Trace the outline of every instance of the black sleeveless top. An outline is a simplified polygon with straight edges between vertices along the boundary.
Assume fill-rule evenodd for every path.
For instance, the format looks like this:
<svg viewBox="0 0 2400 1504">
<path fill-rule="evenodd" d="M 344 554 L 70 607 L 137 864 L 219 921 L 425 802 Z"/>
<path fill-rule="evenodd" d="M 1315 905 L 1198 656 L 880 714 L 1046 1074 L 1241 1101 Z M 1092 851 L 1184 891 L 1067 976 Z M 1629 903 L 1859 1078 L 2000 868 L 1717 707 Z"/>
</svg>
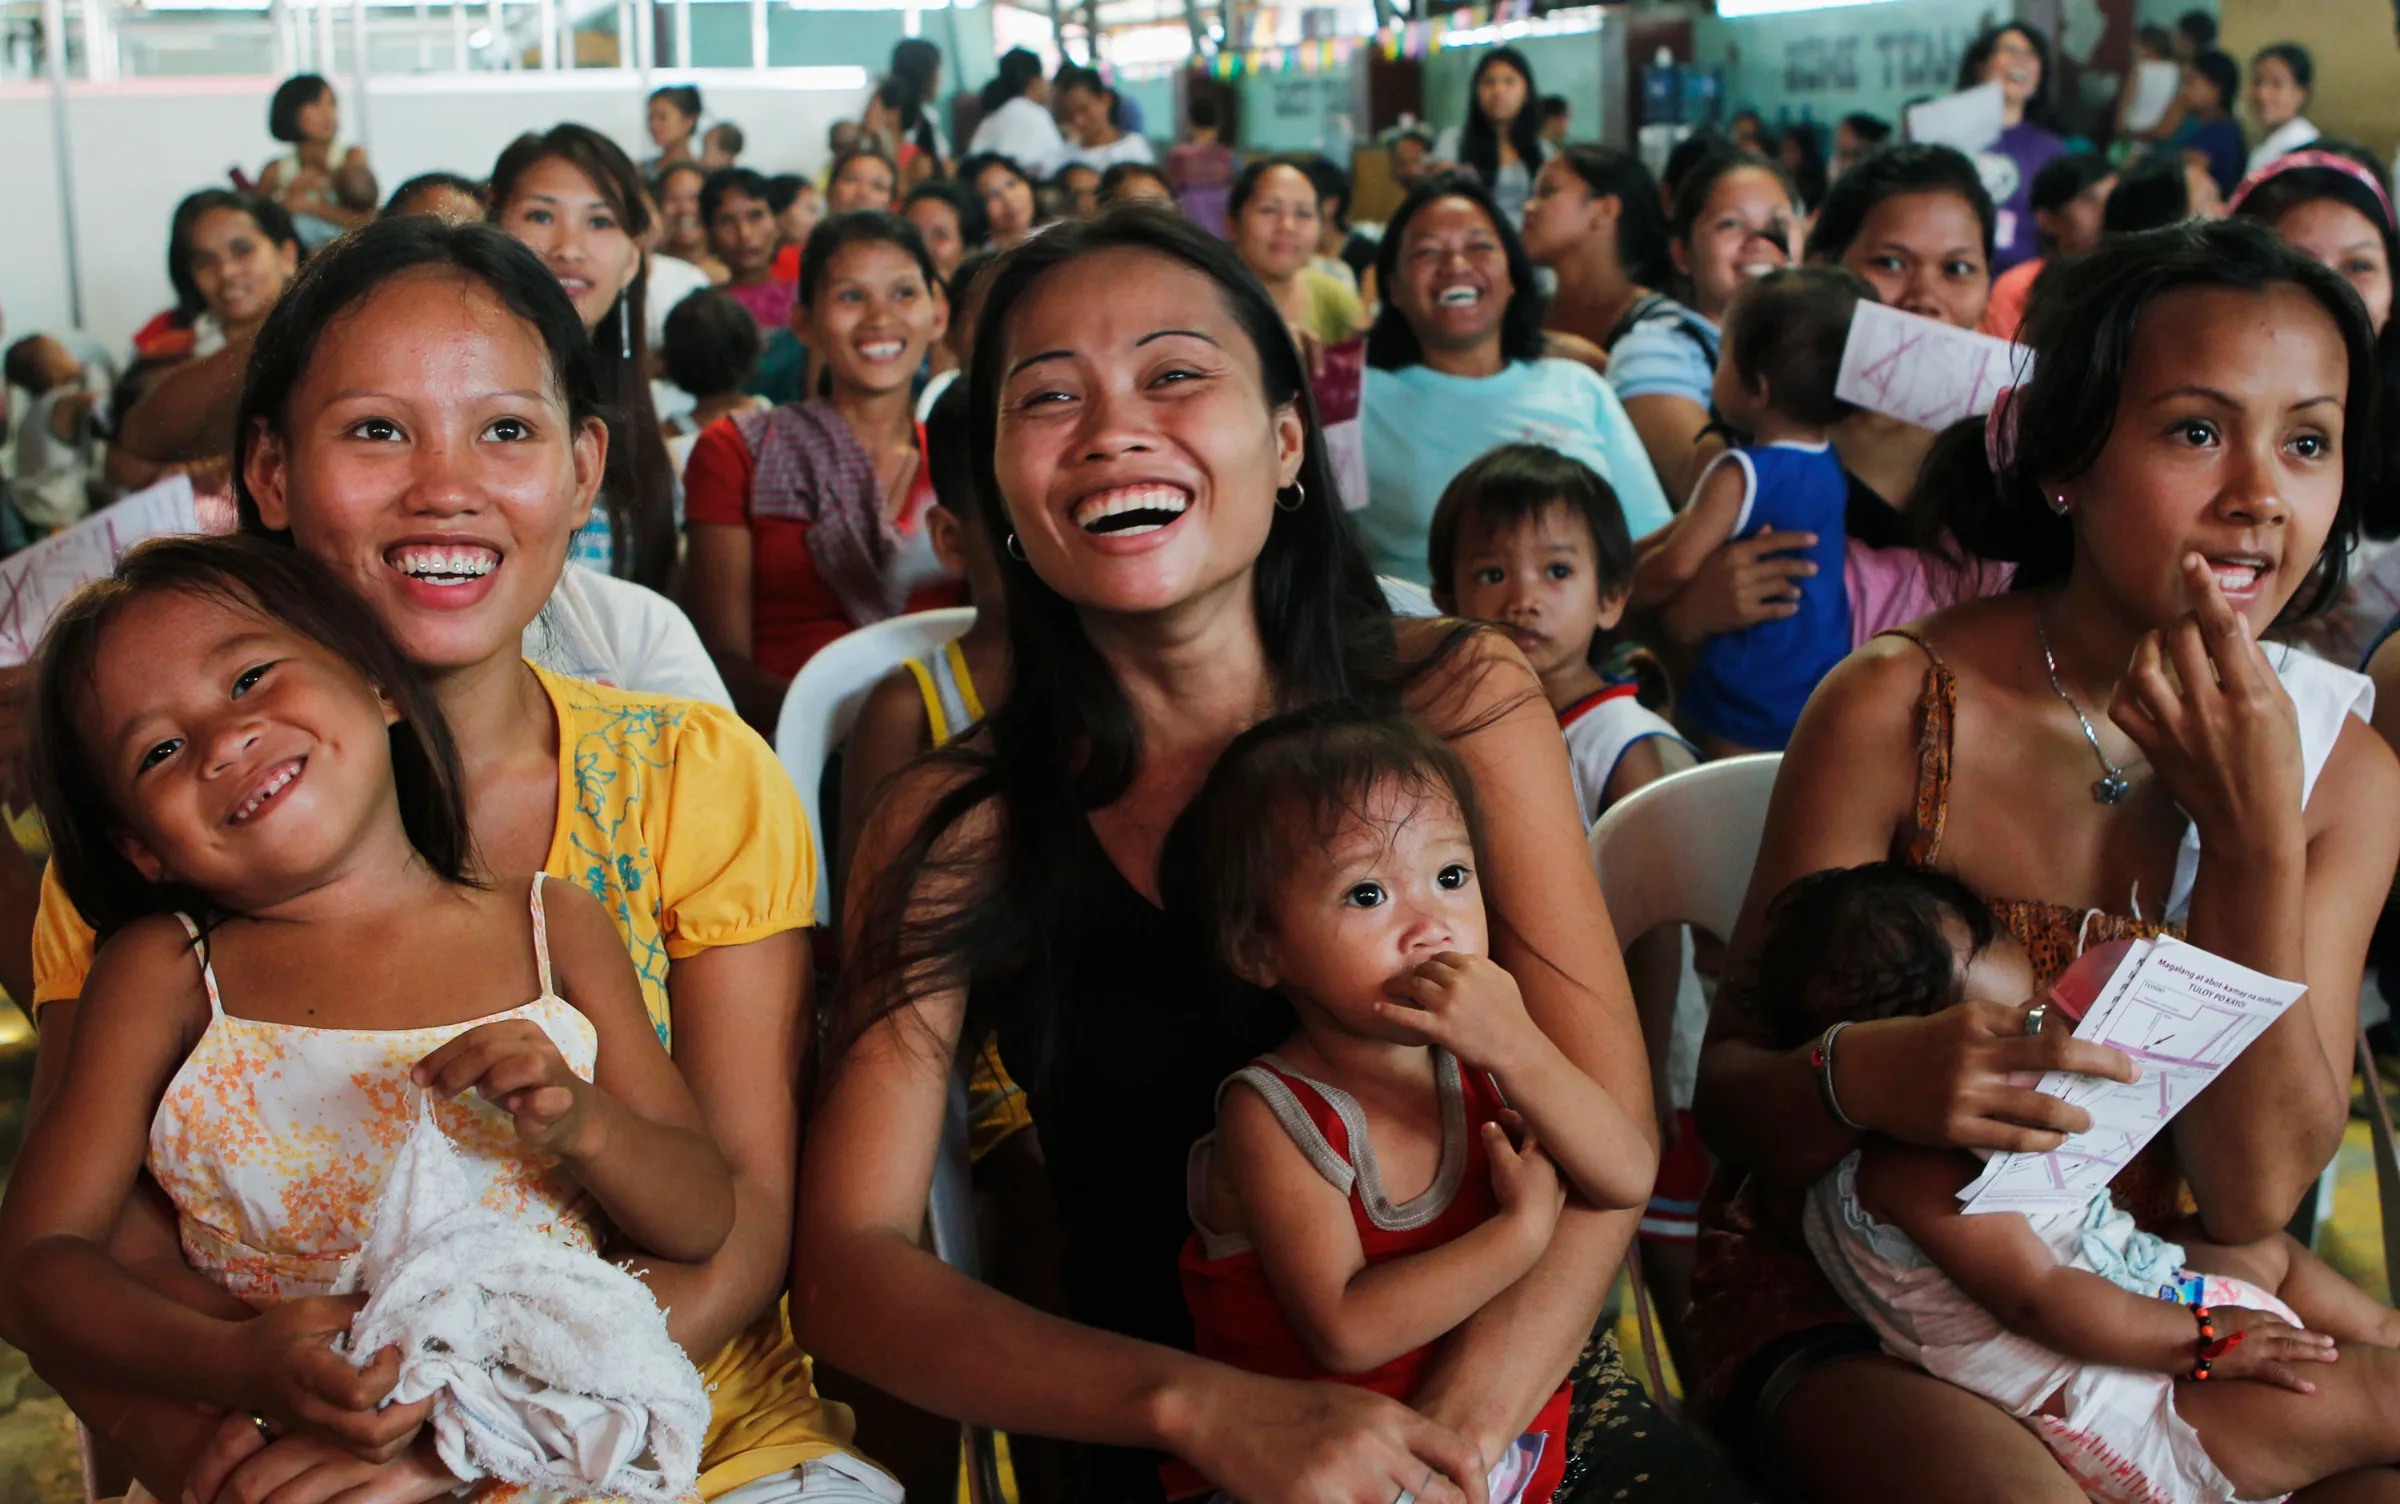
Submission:
<svg viewBox="0 0 2400 1504">
<path fill-rule="evenodd" d="M 1062 1279 L 1074 1320 L 1095 1327 L 1190 1352 L 1194 1338 L 1178 1275 L 1178 1256 L 1190 1232 L 1185 1171 L 1193 1142 L 1213 1130 L 1215 1089 L 1226 1078 L 1288 1036 L 1295 1024 L 1286 1006 L 1259 993 L 1237 1001 L 1210 980 L 1214 968 L 1202 945 L 1128 883 L 1084 821 L 1078 840 L 1068 922 L 1054 939 L 1061 996 L 1015 999 L 998 1013 L 1002 1059 L 1040 1062 L 1043 1051 L 1026 1015 L 1054 1011 L 1056 1044 L 1046 1067 L 1021 1076 L 1059 1210 L 1064 1246 Z M 1075 1493 L 1085 1499 L 1141 1500 L 1162 1498 L 1153 1454 L 1089 1448 Z"/>
</svg>

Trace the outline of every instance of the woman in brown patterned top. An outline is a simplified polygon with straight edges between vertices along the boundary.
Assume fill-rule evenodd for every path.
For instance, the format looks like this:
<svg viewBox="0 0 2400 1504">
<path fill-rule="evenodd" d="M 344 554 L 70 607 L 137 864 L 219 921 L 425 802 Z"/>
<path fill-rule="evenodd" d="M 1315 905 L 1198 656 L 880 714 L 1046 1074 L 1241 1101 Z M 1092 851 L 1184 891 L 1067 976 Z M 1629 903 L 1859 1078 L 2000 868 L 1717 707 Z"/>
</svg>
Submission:
<svg viewBox="0 0 2400 1504">
<path fill-rule="evenodd" d="M 1951 431 L 1926 463 L 1924 503 L 1972 554 L 2019 564 L 2014 593 L 1949 609 L 1863 649 L 1827 678 L 1800 722 L 1780 774 L 1729 975 L 1741 978 L 1765 903 L 1803 874 L 1893 857 L 1942 867 L 1986 895 L 2048 982 L 2084 942 L 2169 929 L 2247 966 L 2312 984 L 2307 999 L 2261 1037 L 2114 1187 L 2145 1223 L 2195 1208 L 2211 1239 L 2246 1241 L 2279 1229 L 2334 1153 L 2346 1118 L 2350 1048 L 2364 951 L 2400 848 L 2400 765 L 2362 721 L 2373 698 L 2360 677 L 2258 641 L 2275 623 L 2334 598 L 2368 483 L 2368 403 L 2374 354 L 2364 314 L 2333 277 L 2242 226 L 2169 229 L 2115 244 L 2062 273 L 2030 312 L 2036 374 L 1988 422 Z M 1799 1195 L 1869 1131 L 1924 1145 L 2040 1151 L 2088 1124 L 2081 1110 L 2007 1082 L 2009 1071 L 2052 1067 L 2127 1078 L 2131 1061 L 2057 1032 L 2027 1038 L 2025 999 L 1973 999 L 1935 1017 L 1857 1024 L 1828 1048 L 1778 1051 L 1730 986 L 1703 1057 L 1696 1113 L 1725 1170 L 1705 1211 L 1693 1322 L 1699 1399 L 1762 1467 L 1821 1498 L 2072 1503 L 2084 1496 L 2030 1430 L 1990 1403 L 1885 1356 L 1822 1280 L 1797 1233 Z M 2400 1499 L 2400 1473 L 2340 1478 L 2299 1498 Z"/>
</svg>

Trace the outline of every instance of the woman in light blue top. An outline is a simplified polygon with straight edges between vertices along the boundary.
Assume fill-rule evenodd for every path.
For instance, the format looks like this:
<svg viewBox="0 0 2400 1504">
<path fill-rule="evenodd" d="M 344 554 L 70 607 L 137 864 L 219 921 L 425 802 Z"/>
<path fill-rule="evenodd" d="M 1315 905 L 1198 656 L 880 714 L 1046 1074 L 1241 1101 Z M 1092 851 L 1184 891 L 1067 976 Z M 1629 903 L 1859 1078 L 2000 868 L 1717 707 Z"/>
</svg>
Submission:
<svg viewBox="0 0 2400 1504">
<path fill-rule="evenodd" d="M 1542 300 L 1522 244 L 1484 186 L 1465 174 L 1441 173 L 1420 183 L 1393 215 L 1380 248 L 1376 273 L 1386 301 L 1368 339 L 1363 415 L 1370 494 L 1355 520 L 1379 573 L 1426 583 L 1426 531 L 1442 490 L 1467 463 L 1499 444 L 1522 441 L 1544 444 L 1587 464 L 1612 483 L 1636 539 L 1666 524 L 1672 513 L 1636 432 L 1605 382 L 1580 363 L 1543 357 Z"/>
</svg>

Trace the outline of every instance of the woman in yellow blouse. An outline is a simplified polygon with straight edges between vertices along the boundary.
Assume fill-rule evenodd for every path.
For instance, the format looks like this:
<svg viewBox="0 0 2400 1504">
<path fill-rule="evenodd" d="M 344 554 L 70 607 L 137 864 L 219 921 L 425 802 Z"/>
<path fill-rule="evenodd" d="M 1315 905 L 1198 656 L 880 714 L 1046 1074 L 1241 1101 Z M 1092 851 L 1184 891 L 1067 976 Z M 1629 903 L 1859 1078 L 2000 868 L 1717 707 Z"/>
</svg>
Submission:
<svg viewBox="0 0 2400 1504">
<path fill-rule="evenodd" d="M 701 1494 L 745 1504 L 897 1499 L 896 1485 L 848 1451 L 849 1415 L 819 1398 L 776 1299 L 788 1267 L 799 1083 L 811 1009 L 807 937 L 818 871 L 798 799 L 767 746 L 729 712 L 696 702 L 625 692 L 552 676 L 521 659 L 520 638 L 559 580 L 571 534 L 588 518 L 606 458 L 593 361 L 571 302 L 540 262 L 502 232 L 417 219 L 378 223 L 325 252 L 289 292 L 258 343 L 243 404 L 235 474 L 245 527 L 287 539 L 340 572 L 384 620 L 403 650 L 433 677 L 468 775 L 468 812 L 487 871 L 541 870 L 587 888 L 611 911 L 638 969 L 650 1014 L 736 1174 L 737 1221 L 725 1248 L 706 1264 L 673 1264 L 628 1247 L 714 1392 L 716 1418 L 703 1453 Z M 129 1448 L 138 1474 L 169 1500 L 193 1486 L 206 1499 L 231 1470 L 251 1485 L 337 1469 L 381 1500 L 439 1497 L 429 1449 L 404 1440 L 423 1407 L 392 1407 L 393 1444 L 371 1461 L 303 1432 L 267 1442 L 248 1416 L 210 1417 L 129 1394 L 93 1392 L 67 1379 L 60 1386 L 95 1434 Z M 94 939 L 58 889 L 49 887 L 36 928 L 35 1003 L 42 1028 L 35 1111 L 68 1046 Z M 121 1256 L 181 1289 L 171 1223 L 137 1201 L 119 1234 Z M 410 965 L 396 957 L 360 957 L 362 965 Z"/>
</svg>

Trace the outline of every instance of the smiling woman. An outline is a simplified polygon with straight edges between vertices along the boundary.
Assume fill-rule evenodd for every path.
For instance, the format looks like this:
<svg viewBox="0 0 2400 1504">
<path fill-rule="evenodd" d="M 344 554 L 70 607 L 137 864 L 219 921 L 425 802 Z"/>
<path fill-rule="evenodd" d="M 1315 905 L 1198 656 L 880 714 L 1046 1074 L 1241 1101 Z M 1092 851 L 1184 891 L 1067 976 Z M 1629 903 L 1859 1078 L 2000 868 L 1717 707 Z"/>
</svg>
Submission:
<svg viewBox="0 0 2400 1504">
<path fill-rule="evenodd" d="M 2320 608 L 2339 588 L 2371 473 L 2372 336 L 2357 300 L 2334 273 L 2279 246 L 2258 226 L 2186 226 L 2113 240 L 2059 269 L 2025 328 L 2034 371 L 1996 441 L 1976 419 L 1943 434 L 1925 488 L 1966 551 L 2017 564 L 2017 590 L 1940 611 L 1849 656 L 1810 699 L 1782 762 L 1728 975 L 1755 956 L 1766 906 L 1803 875 L 1894 858 L 1956 875 L 2024 945 L 2045 988 L 2084 944 L 2167 931 L 2268 974 L 2307 982 L 2308 996 L 2233 1064 L 2113 1186 L 2122 1207 L 2151 1229 L 2195 1203 L 2208 1241 L 2242 1243 L 2277 1234 L 2340 1142 L 2361 965 L 2400 845 L 2389 811 L 2400 798 L 2400 767 L 2363 721 L 2372 698 L 2363 678 L 2269 641 L 2276 626 Z M 1928 1017 L 1863 1022 L 1811 1052 L 1770 1038 L 1759 1011 L 1729 992 L 1713 1013 L 1694 1110 L 1710 1143 L 1746 1180 L 1705 1215 L 1692 1323 L 1699 1387 L 1734 1433 L 1815 1497 L 2072 1503 L 2085 1495 L 2036 1430 L 1996 1404 L 1885 1356 L 1822 1278 L 1798 1234 L 1799 1198 L 1871 1133 L 1932 1148 L 2046 1150 L 2088 1125 L 2079 1108 L 2007 1086 L 2008 1072 L 2052 1068 L 2123 1077 L 2129 1063 L 2056 1034 L 2026 1037 L 2026 998 L 1973 999 Z M 2394 1497 L 2386 1475 L 2350 1479 L 2342 1499 Z M 1833 1441 L 1843 1426 L 1892 1439 L 1873 1449 Z"/>
<path fill-rule="evenodd" d="M 571 538 L 602 484 L 606 439 L 594 350 L 555 270 L 497 230 L 410 217 L 366 227 L 321 254 L 262 331 L 240 415 L 236 474 L 245 527 L 288 541 L 341 576 L 428 679 L 459 744 L 467 817 L 482 871 L 552 873 L 599 898 L 637 972 L 642 1003 L 735 1175 L 735 1228 L 721 1251 L 701 1263 L 674 1262 L 626 1245 L 713 1390 L 717 1417 L 703 1450 L 704 1490 L 779 1482 L 781 1499 L 884 1497 L 807 1491 L 829 1474 L 879 1476 L 846 1454 L 847 1414 L 821 1406 L 776 1305 L 791 1240 L 790 1201 L 809 987 L 804 929 L 814 908 L 815 860 L 797 798 L 769 749 L 730 713 L 712 706 L 574 681 L 537 668 L 520 656 L 525 630 L 557 589 Z M 60 1378 L 93 1430 L 124 1438 L 153 1494 L 176 1499 L 189 1478 L 206 1498 L 231 1469 L 238 1497 L 257 1497 L 311 1466 L 365 1467 L 307 1431 L 266 1446 L 240 1406 L 223 1428 L 205 1414 Z M 93 947 L 90 929 L 52 882 L 33 939 L 42 1032 L 36 1115 L 70 1050 Z M 191 1290 L 178 1265 L 174 1229 L 137 1197 L 119 1235 L 170 1289 Z M 369 1467 L 361 1489 L 389 1482 Z"/>
<path fill-rule="evenodd" d="M 886 211 L 859 211 L 830 217 L 813 231 L 802 257 L 795 322 L 825 370 L 824 396 L 718 421 L 699 437 L 685 472 L 689 549 L 685 603 L 747 720 L 771 735 L 790 679 L 815 651 L 852 629 L 907 611 L 959 604 L 964 588 L 936 560 L 923 521 L 935 498 L 912 403 L 913 377 L 947 324 L 937 273 L 913 224 Z"/>
<path fill-rule="evenodd" d="M 1427 584 L 1426 532 L 1442 491 L 1467 462 L 1500 443 L 1526 441 L 1546 444 L 1587 464 L 1614 487 L 1636 539 L 1666 524 L 1672 512 L 1640 438 L 1615 395 L 1598 375 L 1575 362 L 1544 357 L 1540 293 L 1522 243 L 1482 185 L 1464 173 L 1441 173 L 1414 188 L 1385 229 L 1376 278 L 1386 301 L 1368 337 L 1364 414 L 1370 493 L 1356 519 L 1378 572 Z"/>
<path fill-rule="evenodd" d="M 630 161 L 614 142 L 587 127 L 571 123 L 520 137 L 502 152 L 491 173 L 491 220 L 537 253 L 569 295 L 600 360 L 601 393 L 608 419 L 607 469 L 598 507 L 576 541 L 575 558 L 597 569 L 655 588 L 665 588 L 674 567 L 673 482 L 649 393 L 644 239 L 651 229 L 650 201 Z"/>
<path fill-rule="evenodd" d="M 1279 1037 L 1275 1021 L 1221 1005 L 1204 945 L 1158 908 L 1160 843 L 1226 745 L 1274 711 L 1362 700 L 1448 738 L 1486 812 L 1495 959 L 1520 969 L 1528 1014 L 1559 1049 L 1644 1123 L 1647 1069 L 1574 806 L 1566 755 L 1536 681 L 1510 646 L 1455 626 L 1397 625 L 1337 505 L 1298 352 L 1273 304 L 1226 244 L 1170 212 L 1131 204 L 1047 232 L 996 267 L 969 377 L 977 491 L 991 536 L 1004 539 L 1011 693 L 976 733 L 904 772 L 861 836 L 846 912 L 842 1054 L 811 1127 L 793 1292 L 796 1320 L 845 1369 L 940 1414 L 1089 1445 L 1078 1500 L 1159 1500 L 1161 1451 L 1251 1504 L 1414 1497 L 1449 1504 L 1573 1373 L 1584 1404 L 1572 1429 L 1585 1498 L 1742 1498 L 1638 1399 L 1604 1337 L 1577 1360 L 1633 1224 L 1569 1206 L 1536 1273 L 1488 1305 L 1437 1353 L 1410 1409 L 1361 1389 L 1261 1377 L 1198 1359 L 1176 1268 L 1188 1234 L 1185 1164 L 1224 1076 Z M 1036 1312 L 948 1269 L 918 1242 L 954 1048 L 993 1029 L 1027 1091 L 1068 1243 L 1062 1268 L 1071 1320 Z"/>
</svg>

